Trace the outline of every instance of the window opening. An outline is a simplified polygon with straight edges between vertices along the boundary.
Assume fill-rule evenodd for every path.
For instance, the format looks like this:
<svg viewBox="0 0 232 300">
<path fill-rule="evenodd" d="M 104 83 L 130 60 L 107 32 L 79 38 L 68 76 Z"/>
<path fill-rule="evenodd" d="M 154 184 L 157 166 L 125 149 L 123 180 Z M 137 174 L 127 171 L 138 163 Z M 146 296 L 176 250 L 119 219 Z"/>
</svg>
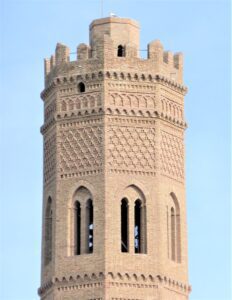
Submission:
<svg viewBox="0 0 232 300">
<path fill-rule="evenodd" d="M 80 93 L 84 93 L 85 91 L 85 84 L 82 82 L 81 81 L 78 85 L 78 89 Z"/>
<path fill-rule="evenodd" d="M 121 252 L 128 252 L 129 248 L 128 250 L 128 204 L 127 199 L 122 199 L 121 204 Z"/>
<path fill-rule="evenodd" d="M 118 51 L 117 56 L 120 57 L 125 57 L 125 47 L 124 47 L 121 45 L 118 46 Z"/>
<path fill-rule="evenodd" d="M 135 253 L 141 253 L 141 202 L 140 200 L 136 200 L 135 202 L 134 215 L 135 220 L 134 233 L 134 241 Z"/>
<path fill-rule="evenodd" d="M 171 207 L 170 216 L 170 224 L 171 230 L 170 235 L 171 235 L 170 239 L 171 255 L 170 255 L 172 260 L 178 263 L 181 263 L 181 228 L 180 211 L 180 207 L 177 199 L 174 193 L 169 194 L 171 195 L 173 202 L 174 206 Z"/>
<path fill-rule="evenodd" d="M 75 235 L 75 255 L 80 255 L 81 253 L 81 209 L 80 202 L 78 201 L 76 201 L 75 206 L 75 231 L 74 229 Z"/>
<path fill-rule="evenodd" d="M 93 233 L 93 226 L 94 228 L 93 221 L 93 204 L 91 199 L 89 199 L 87 205 L 86 218 L 87 216 L 87 253 L 93 253 Z"/>
</svg>

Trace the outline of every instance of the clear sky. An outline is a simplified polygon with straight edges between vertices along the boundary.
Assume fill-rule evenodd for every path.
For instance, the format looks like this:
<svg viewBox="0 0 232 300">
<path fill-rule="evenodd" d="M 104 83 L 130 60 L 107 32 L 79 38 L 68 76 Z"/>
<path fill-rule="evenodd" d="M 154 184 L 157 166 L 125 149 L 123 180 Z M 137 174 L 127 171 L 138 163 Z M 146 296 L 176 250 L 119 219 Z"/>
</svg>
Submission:
<svg viewBox="0 0 232 300">
<path fill-rule="evenodd" d="M 122 17 L 129 17 L 139 20 L 141 27 L 141 49 L 145 49 L 149 41 L 159 38 L 167 50 L 183 51 L 185 56 L 185 84 L 190 88 L 186 100 L 186 117 L 189 127 L 186 133 L 186 153 L 189 259 L 189 270 L 190 282 L 193 288 L 190 300 L 224 300 L 231 299 L 230 290 L 230 269 L 231 265 L 230 248 L 230 89 L 230 2 L 225 0 L 210 1 L 198 0 L 194 1 L 116 0 L 104 0 L 104 17 L 113 12 Z M 0 65 L 1 136 L 0 143 L 1 167 L 0 191 L 1 209 L 0 223 L 1 229 L 0 251 L 1 257 L 0 300 L 31 300 L 38 299 L 37 292 L 40 282 L 41 210 L 42 204 L 42 138 L 39 129 L 43 121 L 43 107 L 39 95 L 43 88 L 43 59 L 53 53 L 57 42 L 66 43 L 74 51 L 79 43 L 88 41 L 88 26 L 92 20 L 101 17 L 101 9 L 100 0 L 73 1 L 67 0 L 1 0 L 0 13 L 1 40 Z"/>
</svg>

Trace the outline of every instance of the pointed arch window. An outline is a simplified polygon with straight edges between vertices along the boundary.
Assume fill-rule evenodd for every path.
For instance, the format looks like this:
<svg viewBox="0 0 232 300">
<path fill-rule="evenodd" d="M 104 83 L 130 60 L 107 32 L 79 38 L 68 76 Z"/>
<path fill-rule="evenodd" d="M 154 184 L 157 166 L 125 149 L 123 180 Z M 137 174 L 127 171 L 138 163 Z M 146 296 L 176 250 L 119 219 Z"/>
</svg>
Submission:
<svg viewBox="0 0 232 300">
<path fill-rule="evenodd" d="M 146 253 L 146 207 L 139 198 L 135 201 L 134 212 L 134 247 L 135 253 Z"/>
<path fill-rule="evenodd" d="M 129 252 L 129 249 L 128 232 L 129 234 L 128 229 L 128 201 L 125 197 L 121 202 L 121 252 Z"/>
<path fill-rule="evenodd" d="M 170 214 L 171 236 L 171 259 L 176 262 L 181 263 L 181 229 L 180 214 L 180 210 L 179 203 L 174 193 L 171 193 L 172 201 L 174 205 L 173 205 L 170 210 Z"/>
<path fill-rule="evenodd" d="M 52 226 L 53 222 L 52 209 L 52 199 L 53 198 L 49 197 L 47 203 L 45 214 L 45 243 L 44 264 L 47 265 L 52 259 Z"/>
<path fill-rule="evenodd" d="M 76 255 L 80 255 L 81 253 L 81 206 L 79 201 L 76 201 L 74 207 L 74 254 Z"/>
<path fill-rule="evenodd" d="M 87 202 L 86 209 L 86 213 L 87 227 L 87 231 L 86 233 L 87 237 L 86 242 L 87 240 L 87 253 L 93 253 L 94 234 L 94 217 L 93 206 L 93 202 L 90 198 Z"/>
<path fill-rule="evenodd" d="M 119 57 L 125 57 L 125 47 L 121 45 L 118 46 L 117 55 Z"/>
</svg>

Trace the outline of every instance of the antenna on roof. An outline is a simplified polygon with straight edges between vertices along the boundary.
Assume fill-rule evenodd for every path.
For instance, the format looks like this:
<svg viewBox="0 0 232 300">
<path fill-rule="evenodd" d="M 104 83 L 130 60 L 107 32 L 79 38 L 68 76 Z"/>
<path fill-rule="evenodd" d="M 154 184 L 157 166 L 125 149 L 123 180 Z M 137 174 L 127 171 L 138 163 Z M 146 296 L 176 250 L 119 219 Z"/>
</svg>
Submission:
<svg viewBox="0 0 232 300">
<path fill-rule="evenodd" d="M 103 0 L 101 0 L 101 16 L 103 19 Z"/>
</svg>

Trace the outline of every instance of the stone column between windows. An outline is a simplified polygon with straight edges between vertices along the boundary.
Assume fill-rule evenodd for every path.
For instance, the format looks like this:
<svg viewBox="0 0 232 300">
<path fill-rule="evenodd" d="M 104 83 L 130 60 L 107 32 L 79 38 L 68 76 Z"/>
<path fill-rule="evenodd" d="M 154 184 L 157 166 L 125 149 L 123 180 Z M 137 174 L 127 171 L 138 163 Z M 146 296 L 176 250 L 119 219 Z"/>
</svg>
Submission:
<svg viewBox="0 0 232 300">
<path fill-rule="evenodd" d="M 146 206 L 143 204 L 142 204 L 140 213 L 141 215 L 140 230 L 141 230 L 140 247 L 140 251 L 141 253 L 145 253 L 147 252 L 146 245 L 146 222 L 147 224 L 146 217 Z"/>
</svg>

